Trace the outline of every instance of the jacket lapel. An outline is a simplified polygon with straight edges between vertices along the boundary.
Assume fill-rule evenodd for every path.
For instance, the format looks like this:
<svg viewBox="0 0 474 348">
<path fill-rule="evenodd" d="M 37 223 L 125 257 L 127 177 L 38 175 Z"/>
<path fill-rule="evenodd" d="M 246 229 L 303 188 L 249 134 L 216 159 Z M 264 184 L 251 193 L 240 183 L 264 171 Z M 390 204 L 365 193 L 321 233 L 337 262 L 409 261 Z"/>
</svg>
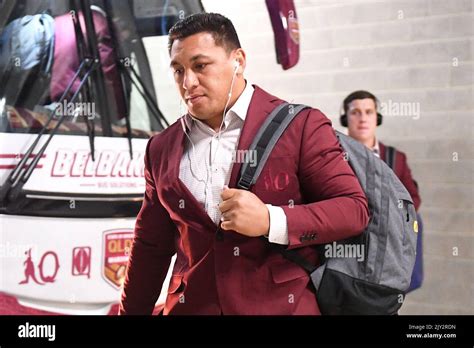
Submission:
<svg viewBox="0 0 474 348">
<path fill-rule="evenodd" d="M 217 227 L 205 210 L 195 197 L 189 190 L 179 177 L 180 164 L 184 151 L 185 141 L 184 143 L 185 135 L 181 127 L 181 126 L 175 128 L 174 134 L 170 138 L 174 140 L 167 146 L 168 152 L 168 166 L 170 175 L 165 176 L 169 179 L 168 185 L 173 188 L 173 191 L 177 193 L 178 197 L 183 199 L 189 209 L 197 219 L 201 219 L 211 230 Z"/>
<path fill-rule="evenodd" d="M 181 159 L 184 152 L 185 136 L 180 126 L 176 126 L 174 133 L 169 139 L 173 139 L 167 147 L 168 151 L 167 155 L 169 175 L 166 176 L 170 182 L 166 183 L 181 197 L 185 200 L 195 214 L 199 218 L 210 227 L 217 227 L 205 210 L 186 186 L 179 178 L 179 171 Z M 257 86 L 254 85 L 254 91 L 239 139 L 237 150 L 244 150 L 248 149 L 260 127 L 270 112 L 279 104 L 283 101 L 267 93 Z M 232 166 L 229 187 L 234 188 L 236 187 L 242 163 L 234 162 Z"/>
</svg>

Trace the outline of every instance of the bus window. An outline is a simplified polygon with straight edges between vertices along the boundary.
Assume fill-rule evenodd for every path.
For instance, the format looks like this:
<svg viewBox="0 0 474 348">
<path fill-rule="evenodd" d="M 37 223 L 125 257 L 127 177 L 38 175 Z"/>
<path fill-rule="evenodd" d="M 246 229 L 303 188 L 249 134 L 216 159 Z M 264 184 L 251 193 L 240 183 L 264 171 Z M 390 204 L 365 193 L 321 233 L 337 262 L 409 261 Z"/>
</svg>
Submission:
<svg viewBox="0 0 474 348">
<path fill-rule="evenodd" d="M 11 1 L 2 2 L 0 45 L 0 131 L 11 133 L 38 133 L 44 128 L 50 131 L 58 125 L 56 134 L 111 136 L 118 137 L 147 137 L 169 125 L 157 105 L 151 72 L 142 39 L 146 36 L 164 35 L 180 17 L 203 10 L 200 1 L 157 1 L 152 4 L 141 0 L 131 1 L 114 1 L 87 1 L 91 8 L 85 12 L 73 0 L 70 7 L 64 7 L 64 1 L 48 1 L 42 2 L 24 1 L 22 6 L 11 6 Z"/>
</svg>

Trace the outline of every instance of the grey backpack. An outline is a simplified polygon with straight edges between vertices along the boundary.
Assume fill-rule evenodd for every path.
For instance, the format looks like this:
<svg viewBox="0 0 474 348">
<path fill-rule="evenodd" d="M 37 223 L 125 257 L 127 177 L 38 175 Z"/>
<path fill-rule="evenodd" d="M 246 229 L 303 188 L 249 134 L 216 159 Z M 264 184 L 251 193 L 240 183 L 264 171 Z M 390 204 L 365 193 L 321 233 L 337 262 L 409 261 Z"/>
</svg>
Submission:
<svg viewBox="0 0 474 348">
<path fill-rule="evenodd" d="M 405 293 L 409 286 L 415 261 L 417 233 L 418 229 L 415 210 L 411 196 L 391 169 L 365 146 L 357 141 L 335 130 L 337 137 L 344 151 L 344 155 L 357 177 L 366 195 L 370 212 L 370 221 L 365 231 L 357 237 L 317 246 L 322 262 L 317 268 L 306 260 L 295 249 L 289 250 L 275 244 L 269 244 L 275 248 L 286 258 L 296 263 L 308 271 L 315 288 L 317 301 L 322 314 L 333 315 L 356 314 L 374 314 L 389 315 L 396 314 L 403 302 Z M 262 125 L 248 150 L 255 150 L 257 154 L 257 165 L 243 164 L 238 184 L 239 188 L 248 190 L 256 181 L 272 149 L 286 128 L 299 112 L 308 106 L 283 103 L 275 108 Z"/>
</svg>

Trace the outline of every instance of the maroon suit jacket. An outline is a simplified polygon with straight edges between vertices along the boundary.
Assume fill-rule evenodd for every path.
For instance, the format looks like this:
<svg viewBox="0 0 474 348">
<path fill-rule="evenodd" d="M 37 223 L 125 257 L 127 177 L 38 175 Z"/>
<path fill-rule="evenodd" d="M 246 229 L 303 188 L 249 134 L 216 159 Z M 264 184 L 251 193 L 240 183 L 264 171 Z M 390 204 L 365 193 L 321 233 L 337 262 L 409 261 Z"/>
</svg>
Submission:
<svg viewBox="0 0 474 348">
<path fill-rule="evenodd" d="M 308 274 L 300 267 L 284 258 L 276 251 L 271 249 L 267 240 L 247 237 L 232 231 L 217 232 L 220 228 L 213 221 L 179 178 L 179 167 L 186 138 L 180 123 L 176 122 L 149 141 L 145 157 L 146 190 L 143 204 L 136 221 L 135 237 L 129 261 L 120 310 L 120 314 L 151 314 L 168 270 L 171 257 L 177 253 L 163 314 L 320 314 Z M 251 189 L 263 202 L 282 207 L 286 213 L 289 237 L 289 249 L 298 248 L 301 254 L 314 263 L 318 264 L 318 255 L 314 245 L 343 239 L 360 234 L 366 227 L 369 219 L 367 200 L 355 175 L 345 160 L 329 119 L 316 109 L 307 109 L 294 119 L 275 146 L 257 182 Z M 282 101 L 256 86 L 238 144 L 238 150 L 248 149 L 258 129 L 269 113 Z M 232 169 L 229 187 L 235 188 L 241 164 L 235 163 Z"/>
<path fill-rule="evenodd" d="M 406 156 L 403 152 L 396 150 L 395 153 L 395 166 L 394 171 L 397 176 L 404 185 L 407 190 L 410 194 L 413 200 L 414 205 L 417 211 L 421 203 L 421 199 L 419 193 L 418 188 L 411 174 L 411 171 L 408 165 Z M 384 161 L 386 161 L 385 155 L 386 147 L 384 144 L 379 141 L 380 158 Z"/>
</svg>

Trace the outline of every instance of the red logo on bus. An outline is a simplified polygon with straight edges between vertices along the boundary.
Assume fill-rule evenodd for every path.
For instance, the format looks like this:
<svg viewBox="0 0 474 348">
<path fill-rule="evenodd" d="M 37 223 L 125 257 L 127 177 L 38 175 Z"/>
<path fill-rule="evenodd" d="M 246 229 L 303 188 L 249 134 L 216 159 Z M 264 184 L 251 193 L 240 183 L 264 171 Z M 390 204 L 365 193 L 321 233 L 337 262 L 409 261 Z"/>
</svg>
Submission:
<svg viewBox="0 0 474 348">
<path fill-rule="evenodd" d="M 45 285 L 45 283 L 53 283 L 57 275 L 60 266 L 58 257 L 56 253 L 52 251 L 48 251 L 43 254 L 37 267 L 38 273 L 36 273 L 35 263 L 34 262 L 31 255 L 31 248 L 24 253 L 27 257 L 23 264 L 24 264 L 24 273 L 25 279 L 18 283 L 21 285 L 29 283 L 30 277 L 37 285 Z M 39 280 L 37 276 L 37 275 L 39 275 Z"/>
<path fill-rule="evenodd" d="M 84 275 L 90 278 L 91 264 L 91 247 L 74 247 L 72 254 L 72 276 L 79 276 Z"/>
</svg>

